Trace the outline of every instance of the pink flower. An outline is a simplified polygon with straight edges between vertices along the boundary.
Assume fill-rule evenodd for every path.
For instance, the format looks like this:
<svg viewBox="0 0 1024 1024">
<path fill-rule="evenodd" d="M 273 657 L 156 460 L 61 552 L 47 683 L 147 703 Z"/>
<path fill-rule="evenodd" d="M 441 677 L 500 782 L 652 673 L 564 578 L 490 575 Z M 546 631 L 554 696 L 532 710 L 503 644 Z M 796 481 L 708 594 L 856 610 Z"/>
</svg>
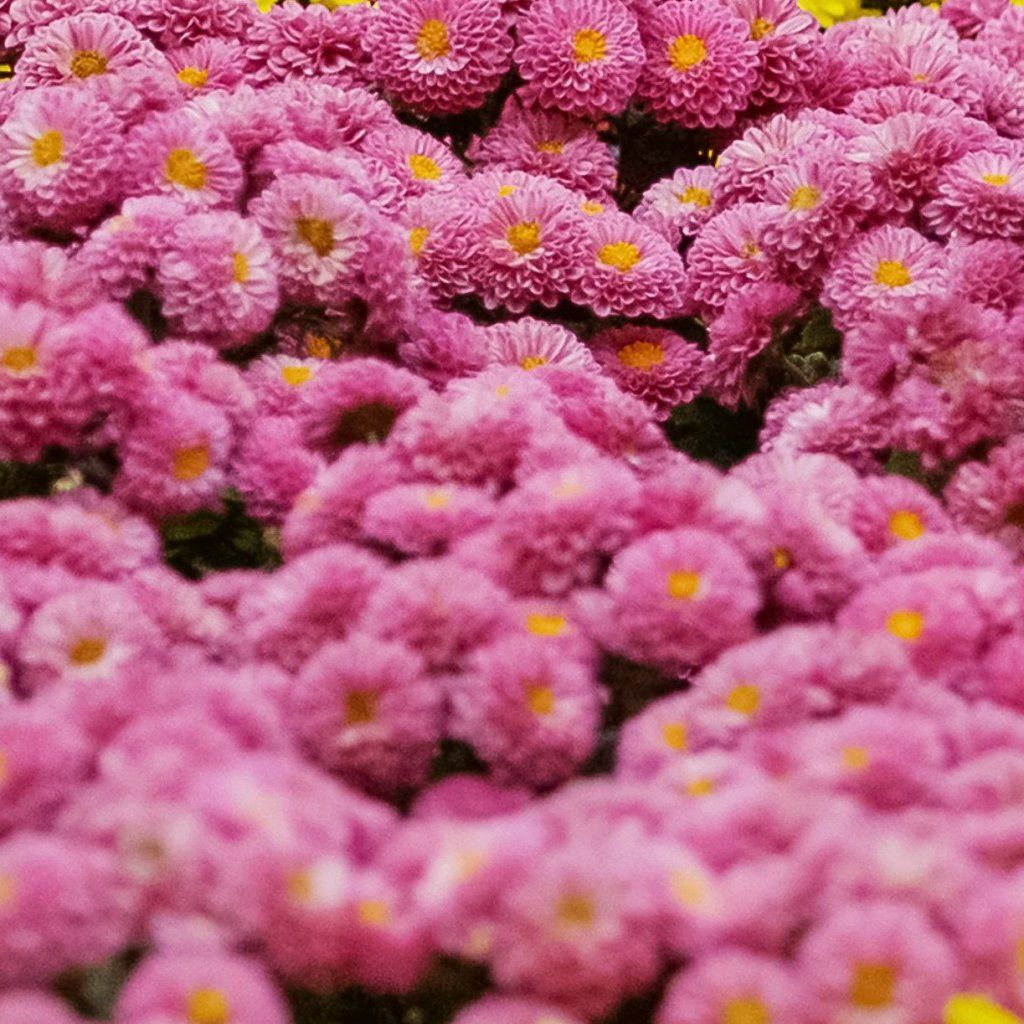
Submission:
<svg viewBox="0 0 1024 1024">
<path fill-rule="evenodd" d="M 1024 234 L 1024 160 L 1006 153 L 989 151 L 970 153 L 945 167 L 939 176 L 934 198 L 923 210 L 926 223 L 939 235 L 948 235 L 954 232 L 972 237 L 992 237 L 1019 238 Z"/>
<path fill-rule="evenodd" d="M 565 366 L 583 370 L 596 370 L 596 364 L 588 348 L 570 331 L 558 325 L 524 316 L 517 320 L 496 324 L 488 330 L 488 355 L 490 364 L 517 366 L 530 371 L 549 365 Z"/>
<path fill-rule="evenodd" d="M 472 240 L 476 232 L 478 211 L 475 207 L 464 203 L 454 191 L 440 196 L 428 195 L 407 201 L 401 215 L 401 221 L 416 273 L 437 297 L 444 298 L 471 291 L 471 264 Z M 450 322 L 456 314 L 446 315 L 433 310 L 427 315 L 434 319 L 443 317 Z"/>
<path fill-rule="evenodd" d="M 880 551 L 900 544 L 913 542 L 926 535 L 950 531 L 951 524 L 940 503 L 919 485 L 903 478 L 892 476 L 868 477 L 863 481 L 860 494 L 853 503 L 851 526 L 869 551 Z"/>
<path fill-rule="evenodd" d="M 233 40 L 213 38 L 203 38 L 194 44 L 168 51 L 167 58 L 173 68 L 184 95 L 190 97 L 221 90 L 232 90 L 241 83 L 244 77 L 244 52 L 240 43 Z"/>
<path fill-rule="evenodd" d="M 549 1024 L 580 1024 L 580 1019 L 566 1016 L 556 1006 L 531 1000 L 497 996 L 488 996 L 462 1010 L 452 1024 L 535 1024 L 539 1021 L 545 1021 Z M 51 1024 L 47 1021 L 40 1024 Z M 33 1020 L 28 1024 L 36 1024 Z"/>
<path fill-rule="evenodd" d="M 689 128 L 733 125 L 738 114 L 748 103 L 757 84 L 758 46 L 751 38 L 749 25 L 721 3 L 703 4 L 688 0 L 666 0 L 641 18 L 641 32 L 647 52 L 647 61 L 638 83 L 637 94 L 660 120 L 678 123 Z"/>
<path fill-rule="evenodd" d="M 438 683 L 425 675 L 422 660 L 405 646 L 356 633 L 343 642 L 323 646 L 304 664 L 289 693 L 289 716 L 297 738 L 314 759 L 349 782 L 373 792 L 391 794 L 424 784 L 442 729 L 443 694 Z"/>
<path fill-rule="evenodd" d="M 381 162 L 402 184 L 408 197 L 439 194 L 453 191 L 465 182 L 465 170 L 450 148 L 433 136 L 409 126 L 395 124 L 370 134 L 362 148 L 367 155 Z"/>
<path fill-rule="evenodd" d="M 189 1019 L 198 1021 L 229 1020 L 238 1024 L 285 1024 L 289 1016 L 283 997 L 263 967 L 253 961 L 218 951 L 203 950 L 198 952 L 174 951 L 153 954 L 135 970 L 118 997 L 113 1018 L 116 1024 L 145 1024 L 160 1019 Z"/>
<path fill-rule="evenodd" d="M 680 168 L 670 177 L 662 179 L 647 189 L 633 214 L 637 221 L 660 232 L 671 245 L 678 246 L 683 237 L 696 236 L 712 215 L 713 190 L 716 177 L 715 169 L 705 164 L 690 168 Z"/>
<path fill-rule="evenodd" d="M 184 0 L 172 9 L 154 0 L 139 0 L 125 5 L 125 16 L 140 29 L 156 39 L 164 50 L 195 43 L 205 38 L 244 39 L 260 20 L 253 6 L 241 0 L 214 0 L 210 2 L 195 0 Z"/>
<path fill-rule="evenodd" d="M 1022 462 L 1022 444 L 1019 438 L 1011 438 L 1008 442 L 992 450 L 984 462 L 970 461 L 961 465 L 946 487 L 944 497 L 952 517 L 959 524 L 976 532 L 993 536 L 1013 551 L 1019 553 L 1024 551 L 1024 466 Z"/>
<path fill-rule="evenodd" d="M 508 31 L 508 23 L 497 0 L 394 0 L 371 21 L 368 48 L 372 55 L 374 75 L 378 84 L 401 104 L 417 112 L 429 114 L 454 113 L 480 106 L 489 94 L 495 90 L 511 64 L 513 43 Z"/>
<path fill-rule="evenodd" d="M 646 57 L 634 15 L 627 5 L 616 0 L 572 0 L 568 3 L 544 0 L 530 6 L 517 21 L 518 43 L 515 56 L 518 69 L 525 83 L 518 92 L 527 103 L 583 117 L 596 118 L 621 113 L 631 97 Z"/>
<path fill-rule="evenodd" d="M 674 406 L 693 400 L 703 387 L 704 355 L 696 345 L 669 331 L 655 328 L 623 327 L 600 332 L 591 339 L 592 351 L 599 365 L 618 385 L 622 390 L 635 395 L 646 402 L 659 420 L 667 418 Z"/>
<path fill-rule="evenodd" d="M 952 239 L 947 249 L 951 289 L 967 302 L 1010 313 L 1024 300 L 1024 253 L 1018 243 L 1005 239 L 982 239 L 973 241 L 959 237 Z"/>
<path fill-rule="evenodd" d="M 81 1024 L 81 1019 L 57 998 L 47 993 L 27 990 L 13 990 L 0 995 L 0 1019 L 5 1018 L 25 1024 Z"/>
</svg>

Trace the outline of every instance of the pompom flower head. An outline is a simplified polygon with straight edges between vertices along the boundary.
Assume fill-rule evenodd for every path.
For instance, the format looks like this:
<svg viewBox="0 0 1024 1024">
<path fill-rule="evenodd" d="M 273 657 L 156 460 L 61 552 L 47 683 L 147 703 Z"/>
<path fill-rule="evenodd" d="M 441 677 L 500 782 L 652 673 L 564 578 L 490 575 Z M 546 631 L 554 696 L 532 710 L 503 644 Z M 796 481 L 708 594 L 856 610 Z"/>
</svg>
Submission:
<svg viewBox="0 0 1024 1024">
<path fill-rule="evenodd" d="M 542 0 L 532 4 L 519 20 L 516 63 L 525 82 L 518 93 L 526 102 L 580 116 L 593 118 L 621 113 L 631 96 L 646 58 L 636 20 L 627 3 L 612 0 Z"/>
<path fill-rule="evenodd" d="M 974 152 L 947 166 L 938 177 L 935 198 L 923 209 L 925 219 L 938 234 L 947 235 L 955 232 L 972 237 L 987 237 L 1020 238 L 1024 235 L 1024 161 L 1018 156 L 994 152 Z"/>
</svg>

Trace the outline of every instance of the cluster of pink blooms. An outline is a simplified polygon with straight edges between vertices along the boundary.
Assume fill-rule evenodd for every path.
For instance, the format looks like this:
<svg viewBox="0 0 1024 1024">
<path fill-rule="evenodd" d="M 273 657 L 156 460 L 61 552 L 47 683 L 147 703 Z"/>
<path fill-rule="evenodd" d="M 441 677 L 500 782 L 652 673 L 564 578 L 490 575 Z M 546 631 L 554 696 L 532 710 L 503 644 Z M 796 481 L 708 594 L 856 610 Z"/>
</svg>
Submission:
<svg viewBox="0 0 1024 1024">
<path fill-rule="evenodd" d="M 953 992 L 978 992 L 1024 1013 L 1024 448 L 1024 10 L 992 0 L 956 0 L 821 29 L 790 0 L 400 0 L 258 9 L 250 0 L 0 0 L 0 27 L 14 72 L 0 87 L 0 462 L 69 465 L 55 494 L 0 503 L 0 1024 L 76 1024 L 72 979 L 128 950 L 143 952 L 110 1009 L 112 1024 L 287 1024 L 289 990 L 411 993 L 444 957 L 486 968 L 489 994 L 457 1011 L 455 1024 L 586 1024 L 653 993 L 657 1024 L 935 1024 Z M 283 562 L 186 578 L 165 564 L 162 530 L 221 509 L 237 493 Z M 701 396 L 765 412 L 760 451 L 724 472 L 677 452 L 663 427 L 674 409 Z M 617 182 L 622 138 L 657 121 L 657 132 L 712 132 L 716 164 L 682 168 L 630 199 Z M 823 308 L 844 338 L 838 376 L 779 393 L 779 373 L 803 324 Z M 942 494 L 880 469 L 893 452 L 915 452 Z M 490 104 L 481 132 L 456 145 L 454 119 Z M 438 780 L 439 753 L 455 748 L 473 769 Z M 101 488 L 84 484 L 91 459 L 113 466 Z"/>
</svg>

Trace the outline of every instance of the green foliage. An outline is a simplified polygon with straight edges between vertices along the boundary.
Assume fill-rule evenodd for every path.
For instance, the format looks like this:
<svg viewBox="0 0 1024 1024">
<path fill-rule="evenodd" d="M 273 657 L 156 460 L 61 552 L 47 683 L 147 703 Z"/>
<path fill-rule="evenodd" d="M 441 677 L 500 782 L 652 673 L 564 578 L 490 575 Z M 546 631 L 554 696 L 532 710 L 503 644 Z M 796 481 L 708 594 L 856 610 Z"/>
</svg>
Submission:
<svg viewBox="0 0 1024 1024">
<path fill-rule="evenodd" d="M 665 432 L 674 446 L 696 460 L 709 462 L 723 469 L 731 467 L 757 450 L 757 440 L 762 418 L 750 409 L 729 410 L 703 395 L 692 402 L 676 406 L 665 426 Z"/>
</svg>

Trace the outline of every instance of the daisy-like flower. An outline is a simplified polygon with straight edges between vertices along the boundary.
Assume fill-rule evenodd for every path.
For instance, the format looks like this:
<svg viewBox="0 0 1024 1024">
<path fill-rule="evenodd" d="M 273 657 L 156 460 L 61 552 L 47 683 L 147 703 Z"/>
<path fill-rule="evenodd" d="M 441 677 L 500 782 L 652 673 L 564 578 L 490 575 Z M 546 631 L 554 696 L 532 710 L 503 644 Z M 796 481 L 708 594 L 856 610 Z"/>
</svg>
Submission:
<svg viewBox="0 0 1024 1024">
<path fill-rule="evenodd" d="M 289 692 L 289 716 L 297 737 L 319 762 L 353 784 L 385 795 L 423 784 L 441 732 L 443 692 L 437 682 L 425 676 L 422 660 L 405 646 L 355 634 L 342 643 L 324 645 L 304 666 Z"/>
<path fill-rule="evenodd" d="M 197 215 L 182 221 L 162 249 L 156 269 L 156 283 L 162 311 L 173 331 L 181 335 L 206 339 L 220 347 L 231 347 L 245 342 L 268 326 L 278 306 L 278 287 L 272 251 L 255 223 L 234 213 L 220 212 Z"/>
<path fill-rule="evenodd" d="M 371 22 L 367 46 L 372 55 L 372 72 L 379 86 L 403 105 L 423 114 L 453 113 L 478 107 L 496 89 L 511 64 L 513 44 L 507 20 L 497 0 L 391 0 Z"/>
<path fill-rule="evenodd" d="M 1024 160 L 1019 156 L 992 151 L 970 153 L 944 168 L 939 176 L 933 200 L 924 207 L 923 213 L 927 224 L 939 235 L 961 234 L 971 237 L 997 237 L 1021 239 L 1024 235 Z"/>
<path fill-rule="evenodd" d="M 662 319 L 681 314 L 684 304 L 685 269 L 681 257 L 661 235 L 648 229 L 626 214 L 610 213 L 588 220 L 589 256 L 583 263 L 581 277 L 572 290 L 574 302 L 589 306 L 599 316 L 619 315 L 631 317 L 650 316 Z"/>
<path fill-rule="evenodd" d="M 552 364 L 586 370 L 597 369 L 589 349 L 571 332 L 561 326 L 527 317 L 517 320 L 495 325 L 488 331 L 488 358 L 491 363 L 519 366 L 528 371 Z"/>
<path fill-rule="evenodd" d="M 481 167 L 515 170 L 548 177 L 595 200 L 607 200 L 615 185 L 617 168 L 610 146 L 602 142 L 590 124 L 559 112 L 526 108 L 514 99 L 506 103 L 495 126 L 468 149 L 467 156 Z"/>
<path fill-rule="evenodd" d="M 241 44 L 236 41 L 212 38 L 203 38 L 193 45 L 168 51 L 167 56 L 184 95 L 190 98 L 203 93 L 221 90 L 231 90 L 243 80 L 245 73 L 244 52 Z"/>
<path fill-rule="evenodd" d="M 242 168 L 226 137 L 208 124 L 181 110 L 150 117 L 129 135 L 124 149 L 124 160 L 130 175 L 129 193 L 133 195 L 163 194 L 171 195 L 193 208 L 234 207 L 243 186 Z"/>
<path fill-rule="evenodd" d="M 34 32 L 19 59 L 16 72 L 18 84 L 28 88 L 49 84 L 82 83 L 103 76 L 114 76 L 137 69 L 159 67 L 164 60 L 160 52 L 127 21 L 112 14 L 100 13 L 82 13 L 59 19 Z"/>
<path fill-rule="evenodd" d="M 367 76 L 369 58 L 364 36 L 370 20 L 364 8 L 347 7 L 331 10 L 319 3 L 304 7 L 293 0 L 286 0 L 255 21 L 246 38 L 246 71 L 253 84 L 262 85 L 291 78 L 314 79 L 337 86 L 361 83 Z"/>
<path fill-rule="evenodd" d="M 284 297 L 299 301 L 322 303 L 341 302 L 348 290 L 354 267 L 362 267 L 370 249 L 370 209 L 352 193 L 339 192 L 331 180 L 307 175 L 288 175 L 278 179 L 251 204 L 250 211 L 274 250 Z"/>
<path fill-rule="evenodd" d="M 555 183 L 541 177 L 531 177 L 528 183 L 488 202 L 481 212 L 472 266 L 474 287 L 488 308 L 504 307 L 514 313 L 524 312 L 533 301 L 552 308 L 569 293 L 583 271 L 588 245 L 587 224 L 571 193 Z"/>
<path fill-rule="evenodd" d="M 645 53 L 634 14 L 626 3 L 616 0 L 542 0 L 532 4 L 517 21 L 518 45 L 514 56 L 524 83 L 518 94 L 528 103 L 583 117 L 595 118 L 621 113 L 631 97 L 645 61 Z"/>
<path fill-rule="evenodd" d="M 428 195 L 413 199 L 406 203 L 399 217 L 400 222 L 406 234 L 408 250 L 413 260 L 416 273 L 426 282 L 433 294 L 444 299 L 470 291 L 472 239 L 476 231 L 479 208 L 474 204 L 465 204 L 460 193 L 447 193 L 437 196 Z"/>
<path fill-rule="evenodd" d="M 837 257 L 825 278 L 822 295 L 823 302 L 831 309 L 837 328 L 845 329 L 864 317 L 865 308 L 878 311 L 890 309 L 901 300 L 939 292 L 945 286 L 948 276 L 942 248 L 915 230 L 886 224 L 866 233 L 856 239 Z"/>
<path fill-rule="evenodd" d="M 624 327 L 601 332 L 590 341 L 591 350 L 599 365 L 623 390 L 645 400 L 659 420 L 667 418 L 674 406 L 692 400 L 703 387 L 704 356 L 698 346 L 667 330 L 641 327 Z"/>
<path fill-rule="evenodd" d="M 464 180 L 464 170 L 458 159 L 447 146 L 430 135 L 408 126 L 396 125 L 385 130 L 372 133 L 366 140 L 362 148 L 366 154 L 379 160 L 403 185 L 409 197 L 455 190 Z"/>
<path fill-rule="evenodd" d="M 815 21 L 798 6 L 796 0 L 730 0 L 730 6 L 748 24 L 751 38 L 758 44 L 760 71 L 751 101 L 753 105 L 762 106 L 770 104 L 785 105 L 801 98 L 817 70 L 816 62 L 821 34 Z"/>
<path fill-rule="evenodd" d="M 957 471 L 945 489 L 944 496 L 951 516 L 960 524 L 980 533 L 992 535 L 1018 554 L 1024 553 L 1024 446 L 1019 438 L 1011 438 L 1007 443 L 992 450 L 983 462 L 966 462 Z"/>
<path fill-rule="evenodd" d="M 717 172 L 707 164 L 690 168 L 680 168 L 671 177 L 662 179 L 648 188 L 632 215 L 637 221 L 658 231 L 674 246 L 678 246 L 683 238 L 695 236 L 712 215 L 713 191 Z"/>
<path fill-rule="evenodd" d="M 772 278 L 775 269 L 764 249 L 763 234 L 772 217 L 772 207 L 762 203 L 742 203 L 715 216 L 700 231 L 687 254 L 687 289 L 701 316 L 708 320 L 721 313 L 730 297 L 745 287 Z"/>
<path fill-rule="evenodd" d="M 863 481 L 860 494 L 854 501 L 850 525 L 869 551 L 881 551 L 898 545 L 916 541 L 925 536 L 947 532 L 952 528 L 949 520 L 940 503 L 919 485 L 909 480 L 891 475 L 867 478 Z"/>
<path fill-rule="evenodd" d="M 654 8 L 642 20 L 641 27 L 648 58 L 637 86 L 637 95 L 660 120 L 678 123 L 688 128 L 730 126 L 750 101 L 758 79 L 758 44 L 751 38 L 750 25 L 719 2 L 709 4 L 691 0 L 667 0 Z"/>
<path fill-rule="evenodd" d="M 4 198 L 13 215 L 34 224 L 65 230 L 81 225 L 96 217 L 117 194 L 119 171 L 124 161 L 122 133 L 116 118 L 86 90 L 56 87 L 34 89 L 21 94 L 0 130 L 0 174 L 4 183 Z"/>
</svg>

